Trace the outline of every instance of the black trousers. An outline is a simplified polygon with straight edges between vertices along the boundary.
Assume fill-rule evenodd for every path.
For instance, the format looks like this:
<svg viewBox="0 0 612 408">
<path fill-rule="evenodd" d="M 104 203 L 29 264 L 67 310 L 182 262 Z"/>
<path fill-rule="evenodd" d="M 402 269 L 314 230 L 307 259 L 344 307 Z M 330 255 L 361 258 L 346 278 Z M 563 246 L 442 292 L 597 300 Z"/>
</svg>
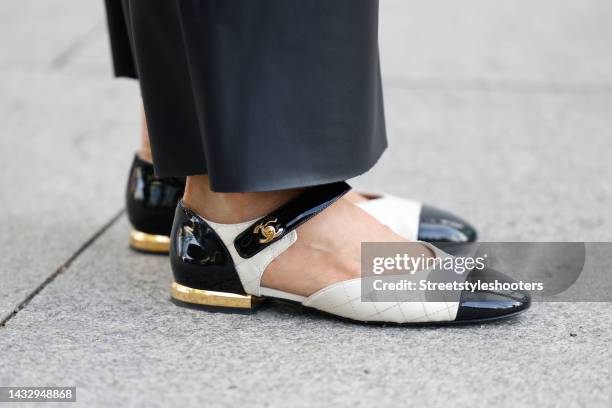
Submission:
<svg viewBox="0 0 612 408">
<path fill-rule="evenodd" d="M 347 179 L 363 173 L 372 167 L 386 148 L 386 140 L 378 47 L 378 0 L 106 0 L 115 75 L 139 79 L 148 125 L 156 173 L 161 176 L 209 175 L 212 189 L 224 192 L 264 191 L 321 184 Z"/>
</svg>

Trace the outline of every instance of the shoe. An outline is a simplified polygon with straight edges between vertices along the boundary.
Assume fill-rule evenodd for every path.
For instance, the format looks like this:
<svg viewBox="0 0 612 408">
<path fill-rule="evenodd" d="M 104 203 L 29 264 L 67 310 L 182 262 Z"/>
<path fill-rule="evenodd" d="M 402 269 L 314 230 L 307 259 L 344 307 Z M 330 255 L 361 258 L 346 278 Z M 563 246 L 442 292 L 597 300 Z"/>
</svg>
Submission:
<svg viewBox="0 0 612 408">
<path fill-rule="evenodd" d="M 498 319 L 516 314 L 528 308 L 530 304 L 529 295 L 523 292 L 509 291 L 462 291 L 451 301 L 427 301 L 423 298 L 417 301 L 403 302 L 362 302 L 362 277 L 333 284 L 307 297 L 260 286 L 261 277 L 268 264 L 281 254 L 299 239 L 296 228 L 324 210 L 349 190 L 348 184 L 341 182 L 309 188 L 290 202 L 260 219 L 236 224 L 220 224 L 206 220 L 183 205 L 181 200 L 177 206 L 172 234 L 170 257 L 174 279 L 171 290 L 171 296 L 178 305 L 194 305 L 241 310 L 250 310 L 258 303 L 268 298 L 296 302 L 304 306 L 347 319 L 361 322 L 404 323 L 432 323 L 471 322 Z M 501 274 L 481 271 L 477 274 L 468 273 L 466 280 L 473 282 L 480 279 L 511 283 L 510 279 Z M 431 245 L 426 244 L 439 257 L 452 257 Z"/>
<path fill-rule="evenodd" d="M 137 250 L 154 253 L 168 253 L 170 242 L 170 234 L 177 202 L 182 198 L 185 186 L 185 178 L 163 178 L 155 176 L 152 164 L 141 159 L 136 154 L 130 170 L 126 193 L 126 211 L 130 222 L 133 228 L 130 235 L 130 246 Z"/>
<path fill-rule="evenodd" d="M 126 200 L 127 215 L 133 227 L 130 237 L 130 245 L 135 249 L 146 252 L 169 253 L 170 233 L 176 205 L 182 196 L 185 183 L 185 178 L 165 178 L 155 177 L 152 163 L 141 160 L 136 154 L 129 175 Z M 400 235 L 411 241 L 418 240 L 434 243 L 439 242 L 474 242 L 477 238 L 477 233 L 474 227 L 460 218 L 448 212 L 414 201 L 388 195 L 377 196 L 364 194 L 369 200 L 360 202 L 356 204 Z"/>
<path fill-rule="evenodd" d="M 477 238 L 477 231 L 472 225 L 459 217 L 446 211 L 437 208 L 414 200 L 405 199 L 386 194 L 382 195 L 363 195 L 370 199 L 355 203 L 383 224 L 386 225 L 399 235 L 411 241 L 423 241 L 433 243 L 447 242 L 460 243 L 475 242 Z"/>
</svg>

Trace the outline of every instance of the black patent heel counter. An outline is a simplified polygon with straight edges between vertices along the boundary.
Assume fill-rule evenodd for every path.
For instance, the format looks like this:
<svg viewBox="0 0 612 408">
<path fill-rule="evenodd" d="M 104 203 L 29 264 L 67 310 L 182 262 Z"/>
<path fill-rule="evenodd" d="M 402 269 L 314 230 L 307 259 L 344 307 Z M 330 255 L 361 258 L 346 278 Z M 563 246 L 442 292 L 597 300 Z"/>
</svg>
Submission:
<svg viewBox="0 0 612 408">
<path fill-rule="evenodd" d="M 126 213 L 131 225 L 138 230 L 142 221 L 139 216 L 139 196 L 143 196 L 142 186 L 139 186 L 139 181 L 141 178 L 139 174 L 138 163 L 137 157 L 135 157 L 130 168 L 125 191 Z"/>
<path fill-rule="evenodd" d="M 208 223 L 179 203 L 176 209 L 171 237 L 170 260 L 175 282 L 194 289 L 241 294 L 245 294 L 233 261 L 229 252 L 225 245 L 217 234 Z"/>
<path fill-rule="evenodd" d="M 152 164 L 144 161 L 135 156 L 129 174 L 126 189 L 126 211 L 129 221 L 136 230 L 155 235 L 170 235 L 176 206 L 184 191 L 184 179 L 178 178 L 159 178 L 155 176 Z"/>
</svg>

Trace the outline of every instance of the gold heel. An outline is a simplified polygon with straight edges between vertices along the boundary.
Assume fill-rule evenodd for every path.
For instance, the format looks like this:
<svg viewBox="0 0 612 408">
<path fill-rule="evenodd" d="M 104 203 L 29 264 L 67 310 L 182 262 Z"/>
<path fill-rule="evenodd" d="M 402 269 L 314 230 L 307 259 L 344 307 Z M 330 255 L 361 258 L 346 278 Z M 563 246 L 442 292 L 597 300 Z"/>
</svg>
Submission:
<svg viewBox="0 0 612 408">
<path fill-rule="evenodd" d="M 135 249 L 147 252 L 158 253 L 168 253 L 170 249 L 170 240 L 169 236 L 148 234 L 137 230 L 132 230 L 130 234 L 130 246 Z"/>
<path fill-rule="evenodd" d="M 176 300 L 187 303 L 199 305 L 221 307 L 241 309 L 252 309 L 260 303 L 264 299 L 250 295 L 242 295 L 231 293 L 211 291 L 191 288 L 173 282 L 171 289 L 171 296 Z"/>
</svg>

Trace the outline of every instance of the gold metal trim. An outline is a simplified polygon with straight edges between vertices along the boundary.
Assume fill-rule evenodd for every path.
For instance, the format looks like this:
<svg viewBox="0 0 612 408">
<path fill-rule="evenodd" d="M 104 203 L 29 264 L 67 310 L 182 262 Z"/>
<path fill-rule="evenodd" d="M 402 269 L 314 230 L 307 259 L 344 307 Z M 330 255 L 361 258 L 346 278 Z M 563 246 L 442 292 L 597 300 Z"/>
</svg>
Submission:
<svg viewBox="0 0 612 408">
<path fill-rule="evenodd" d="M 163 253 L 168 253 L 170 249 L 170 239 L 168 236 L 158 235 L 149 234 L 135 230 L 132 230 L 130 234 L 130 246 L 136 249 L 141 250 L 146 252 Z"/>
<path fill-rule="evenodd" d="M 250 295 L 241 295 L 237 294 L 196 289 L 184 286 L 173 281 L 171 289 L 171 296 L 175 299 L 183 302 L 201 305 L 222 307 L 246 309 L 250 309 L 256 306 L 262 299 L 258 297 Z"/>
<path fill-rule="evenodd" d="M 261 234 L 262 238 L 258 239 L 260 243 L 269 243 L 283 233 L 284 229 L 279 227 L 277 231 L 275 226 L 269 224 L 277 222 L 277 219 L 267 221 L 266 223 L 261 223 L 256 226 L 253 231 L 254 234 Z"/>
</svg>

